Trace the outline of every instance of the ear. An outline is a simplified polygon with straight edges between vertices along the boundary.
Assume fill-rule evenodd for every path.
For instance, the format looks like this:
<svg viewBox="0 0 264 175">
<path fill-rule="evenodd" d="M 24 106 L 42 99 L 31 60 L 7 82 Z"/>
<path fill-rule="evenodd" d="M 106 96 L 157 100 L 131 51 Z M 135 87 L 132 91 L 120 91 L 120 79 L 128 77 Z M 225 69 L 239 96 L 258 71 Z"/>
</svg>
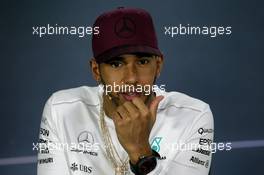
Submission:
<svg viewBox="0 0 264 175">
<path fill-rule="evenodd" d="M 99 65 L 93 57 L 89 62 L 93 77 L 97 82 L 100 81 L 100 74 Z"/>
<path fill-rule="evenodd" d="M 162 56 L 158 56 L 156 59 L 157 67 L 156 73 L 156 77 L 159 77 L 162 69 L 163 67 L 163 58 L 164 60 L 163 56 L 162 54 Z"/>
</svg>

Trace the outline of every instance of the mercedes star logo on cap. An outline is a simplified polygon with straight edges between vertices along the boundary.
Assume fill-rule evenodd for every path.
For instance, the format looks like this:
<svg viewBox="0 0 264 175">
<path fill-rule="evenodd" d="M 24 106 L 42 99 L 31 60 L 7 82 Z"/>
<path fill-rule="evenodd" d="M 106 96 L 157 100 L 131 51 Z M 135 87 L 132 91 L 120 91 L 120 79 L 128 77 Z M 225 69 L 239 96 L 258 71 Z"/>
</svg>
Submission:
<svg viewBox="0 0 264 175">
<path fill-rule="evenodd" d="M 120 19 L 116 22 L 115 27 L 115 32 L 118 37 L 123 38 L 129 38 L 133 36 L 136 32 L 136 28 L 135 24 L 132 19 L 127 17 L 124 17 Z"/>
</svg>

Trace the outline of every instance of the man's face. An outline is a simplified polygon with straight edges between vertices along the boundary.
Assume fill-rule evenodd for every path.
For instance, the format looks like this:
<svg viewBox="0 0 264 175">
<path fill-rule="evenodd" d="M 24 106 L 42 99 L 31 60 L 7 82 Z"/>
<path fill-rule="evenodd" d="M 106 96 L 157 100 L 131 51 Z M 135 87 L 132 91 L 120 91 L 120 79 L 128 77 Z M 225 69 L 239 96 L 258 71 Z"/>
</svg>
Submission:
<svg viewBox="0 0 264 175">
<path fill-rule="evenodd" d="M 100 80 L 104 84 L 108 91 L 108 95 L 114 98 L 118 104 L 122 104 L 126 101 L 129 101 L 136 97 L 140 97 L 146 103 L 149 93 L 143 91 L 147 90 L 151 92 L 151 88 L 155 80 L 156 76 L 160 74 L 161 69 L 163 61 L 163 58 L 155 56 L 152 56 L 148 54 L 125 54 L 114 58 L 106 62 L 99 65 L 92 59 L 91 65 L 94 76 L 96 80 Z M 112 90 L 110 93 L 109 90 L 112 86 Z M 139 92 L 141 86 L 142 92 Z M 134 86 L 134 88 L 130 87 Z"/>
</svg>

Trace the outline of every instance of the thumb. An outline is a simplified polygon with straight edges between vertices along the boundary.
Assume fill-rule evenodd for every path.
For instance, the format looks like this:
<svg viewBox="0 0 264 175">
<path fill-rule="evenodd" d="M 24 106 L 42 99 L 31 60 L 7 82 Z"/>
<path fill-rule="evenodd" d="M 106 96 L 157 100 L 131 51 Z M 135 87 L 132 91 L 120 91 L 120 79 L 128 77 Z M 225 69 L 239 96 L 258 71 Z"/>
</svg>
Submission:
<svg viewBox="0 0 264 175">
<path fill-rule="evenodd" d="M 159 104 L 164 97 L 165 96 L 158 96 L 150 103 L 149 108 L 151 114 L 152 120 L 153 121 L 155 121 L 156 117 L 157 109 Z"/>
</svg>

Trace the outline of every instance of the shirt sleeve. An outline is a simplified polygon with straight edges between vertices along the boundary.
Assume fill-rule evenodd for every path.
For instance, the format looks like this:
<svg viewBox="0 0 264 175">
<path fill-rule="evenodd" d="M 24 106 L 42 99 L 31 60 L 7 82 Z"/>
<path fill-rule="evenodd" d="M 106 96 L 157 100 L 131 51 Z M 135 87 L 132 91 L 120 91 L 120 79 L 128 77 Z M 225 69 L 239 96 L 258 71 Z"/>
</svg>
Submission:
<svg viewBox="0 0 264 175">
<path fill-rule="evenodd" d="M 56 114 L 53 108 L 52 103 L 52 97 L 50 97 L 50 98 L 46 103 L 44 108 L 40 126 L 39 140 L 38 145 L 38 157 L 37 174 L 40 175 L 59 175 L 57 174 L 69 175 L 69 171 L 66 160 L 65 156 L 64 151 L 60 146 L 59 144 L 61 141 L 58 135 L 57 122 Z"/>
<path fill-rule="evenodd" d="M 186 138 L 185 143 L 181 147 L 181 149 L 176 152 L 174 157 L 172 160 L 168 160 L 166 163 L 162 160 L 158 160 L 156 168 L 151 172 L 147 175 L 169 175 L 173 174 L 178 175 L 208 175 L 210 169 L 212 156 L 211 143 L 213 142 L 214 130 L 214 125 L 212 112 L 209 107 L 203 112 L 199 116 L 191 125 Z"/>
</svg>

